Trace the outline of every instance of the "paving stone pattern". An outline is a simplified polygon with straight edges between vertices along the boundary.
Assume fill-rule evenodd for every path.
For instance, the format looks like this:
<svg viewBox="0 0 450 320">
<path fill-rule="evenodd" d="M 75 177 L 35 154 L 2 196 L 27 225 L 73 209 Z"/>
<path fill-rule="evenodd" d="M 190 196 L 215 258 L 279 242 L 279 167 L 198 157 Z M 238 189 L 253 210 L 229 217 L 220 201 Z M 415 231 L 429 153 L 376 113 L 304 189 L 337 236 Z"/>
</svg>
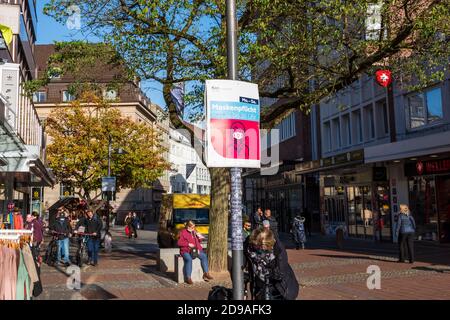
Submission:
<svg viewBox="0 0 450 320">
<path fill-rule="evenodd" d="M 315 235 L 309 239 L 305 250 L 295 250 L 288 235 L 282 235 L 282 239 L 287 248 L 290 263 L 301 286 L 298 299 L 312 300 L 347 299 L 361 299 L 365 300 L 380 299 L 450 299 L 450 250 L 449 246 L 417 245 L 417 260 L 415 264 L 397 263 L 397 247 L 392 244 L 378 244 L 362 240 L 346 240 L 342 250 L 337 250 L 334 239 Z M 68 276 L 64 267 L 49 267 L 44 265 L 41 272 L 44 291 L 38 298 L 55 300 L 68 299 L 82 300 L 91 299 L 138 299 L 179 300 L 205 300 L 212 286 L 219 285 L 231 287 L 230 278 L 197 283 L 191 286 L 186 284 L 177 284 L 173 278 L 173 273 L 168 274 L 158 271 L 156 265 L 157 249 L 155 227 L 151 226 L 148 230 L 140 232 L 138 239 L 127 240 L 121 226 L 113 230 L 113 252 L 109 254 L 101 253 L 98 267 L 84 266 L 81 271 L 81 290 L 72 290 L 67 287 Z M 373 264 L 381 269 L 381 290 L 369 290 L 366 284 L 368 276 L 367 268 Z M 71 253 L 75 254 L 75 248 L 71 248 Z"/>
</svg>

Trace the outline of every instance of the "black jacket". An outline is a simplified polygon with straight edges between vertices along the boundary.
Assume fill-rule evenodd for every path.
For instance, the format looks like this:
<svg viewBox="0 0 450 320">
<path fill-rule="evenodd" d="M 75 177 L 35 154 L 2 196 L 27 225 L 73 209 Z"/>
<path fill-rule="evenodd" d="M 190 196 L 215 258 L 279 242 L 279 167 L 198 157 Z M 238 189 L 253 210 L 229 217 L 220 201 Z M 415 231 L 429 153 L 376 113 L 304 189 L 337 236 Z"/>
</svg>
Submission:
<svg viewBox="0 0 450 320">
<path fill-rule="evenodd" d="M 282 297 L 282 299 L 289 300 L 294 300 L 297 298 L 299 291 L 299 285 L 294 272 L 288 262 L 288 258 L 286 250 L 284 246 L 278 238 L 277 236 L 273 251 L 275 258 L 274 262 L 269 266 L 271 270 L 270 283 Z M 252 268 L 249 264 L 246 269 L 249 273 L 250 283 L 250 290 L 256 293 L 257 297 L 252 297 L 258 299 L 258 292 L 263 292 L 263 287 L 266 285 L 260 281 L 253 275 Z M 244 250 L 246 263 L 252 263 L 251 259 L 248 255 L 249 242 L 248 239 L 244 243 Z"/>
<path fill-rule="evenodd" d="M 102 222 L 99 217 L 95 215 L 95 216 L 92 217 L 92 219 L 87 218 L 85 221 L 86 233 L 96 233 L 97 235 L 91 237 L 94 238 L 98 239 L 101 237 L 102 223 Z"/>
<path fill-rule="evenodd" d="M 276 278 L 278 275 L 278 279 L 279 280 L 275 281 L 275 286 L 281 294 L 286 300 L 294 300 L 297 298 L 299 291 L 299 284 L 297 280 L 294 272 L 288 262 L 288 256 L 285 247 L 278 238 L 274 247 L 274 252 L 277 261 L 274 272 Z"/>
<path fill-rule="evenodd" d="M 250 218 L 251 226 L 252 230 L 256 229 L 262 226 L 262 223 L 265 218 L 264 219 L 264 214 L 260 216 L 259 215 L 257 212 L 255 212 L 251 214 Z"/>
<path fill-rule="evenodd" d="M 270 228 L 276 237 L 278 238 L 278 224 L 276 219 L 272 216 L 269 218 L 264 218 L 270 222 Z"/>
<path fill-rule="evenodd" d="M 50 228 L 51 230 L 63 234 L 58 235 L 58 240 L 62 240 L 66 238 L 72 233 L 72 229 L 69 222 L 68 218 L 64 217 L 60 217 L 55 220 L 55 221 Z"/>
</svg>

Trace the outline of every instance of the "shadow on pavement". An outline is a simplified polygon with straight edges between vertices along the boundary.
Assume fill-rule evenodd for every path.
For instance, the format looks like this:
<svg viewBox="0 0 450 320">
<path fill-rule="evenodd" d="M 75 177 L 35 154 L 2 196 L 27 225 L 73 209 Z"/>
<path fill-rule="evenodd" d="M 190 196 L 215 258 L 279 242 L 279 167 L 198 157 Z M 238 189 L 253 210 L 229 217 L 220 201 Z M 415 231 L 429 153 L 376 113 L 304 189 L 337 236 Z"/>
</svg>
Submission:
<svg viewBox="0 0 450 320">
<path fill-rule="evenodd" d="M 82 287 L 81 291 L 81 295 L 86 299 L 91 300 L 108 300 L 115 299 L 119 298 L 117 296 L 102 288 L 101 286 L 93 284 L 89 284 Z"/>
<path fill-rule="evenodd" d="M 312 256 L 316 256 L 333 258 L 346 259 L 352 259 L 369 260 L 380 261 L 391 262 L 395 262 L 397 261 L 392 261 L 381 258 L 376 258 L 368 256 L 360 256 L 342 255 L 335 255 L 317 254 L 312 254 Z"/>
<path fill-rule="evenodd" d="M 423 267 L 413 267 L 412 269 L 416 270 L 425 271 L 435 272 L 444 273 L 450 273 L 450 268 L 438 268 L 425 266 Z"/>
</svg>

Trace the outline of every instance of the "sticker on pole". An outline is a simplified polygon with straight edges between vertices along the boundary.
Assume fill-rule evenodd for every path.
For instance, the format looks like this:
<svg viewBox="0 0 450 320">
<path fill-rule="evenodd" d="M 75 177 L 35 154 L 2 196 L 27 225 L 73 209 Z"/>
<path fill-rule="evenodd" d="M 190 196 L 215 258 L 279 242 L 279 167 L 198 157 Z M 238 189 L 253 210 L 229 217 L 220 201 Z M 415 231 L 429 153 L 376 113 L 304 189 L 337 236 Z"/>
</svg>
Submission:
<svg viewBox="0 0 450 320">
<path fill-rule="evenodd" d="M 206 162 L 208 167 L 230 167 L 253 168 L 260 168 L 260 108 L 258 88 L 256 84 L 246 82 L 230 80 L 206 80 L 205 91 L 206 119 L 207 119 L 206 130 Z"/>
</svg>

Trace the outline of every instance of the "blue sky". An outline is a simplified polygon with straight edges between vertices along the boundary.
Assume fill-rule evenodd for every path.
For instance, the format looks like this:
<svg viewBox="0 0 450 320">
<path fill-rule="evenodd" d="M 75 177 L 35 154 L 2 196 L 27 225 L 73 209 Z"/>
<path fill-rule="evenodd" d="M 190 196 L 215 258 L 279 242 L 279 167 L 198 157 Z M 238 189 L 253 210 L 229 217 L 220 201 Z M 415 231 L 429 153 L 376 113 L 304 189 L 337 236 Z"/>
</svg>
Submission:
<svg viewBox="0 0 450 320">
<path fill-rule="evenodd" d="M 78 30 L 71 30 L 65 25 L 59 23 L 52 18 L 45 15 L 42 12 L 43 7 L 49 1 L 45 0 L 39 0 L 37 3 L 38 19 L 37 44 L 50 44 L 59 41 L 82 40 L 82 39 L 95 42 L 100 40 L 94 37 L 82 35 Z M 148 81 L 142 82 L 142 88 L 153 102 L 161 106 L 165 106 L 165 105 L 162 93 L 162 87 L 159 83 Z"/>
</svg>

